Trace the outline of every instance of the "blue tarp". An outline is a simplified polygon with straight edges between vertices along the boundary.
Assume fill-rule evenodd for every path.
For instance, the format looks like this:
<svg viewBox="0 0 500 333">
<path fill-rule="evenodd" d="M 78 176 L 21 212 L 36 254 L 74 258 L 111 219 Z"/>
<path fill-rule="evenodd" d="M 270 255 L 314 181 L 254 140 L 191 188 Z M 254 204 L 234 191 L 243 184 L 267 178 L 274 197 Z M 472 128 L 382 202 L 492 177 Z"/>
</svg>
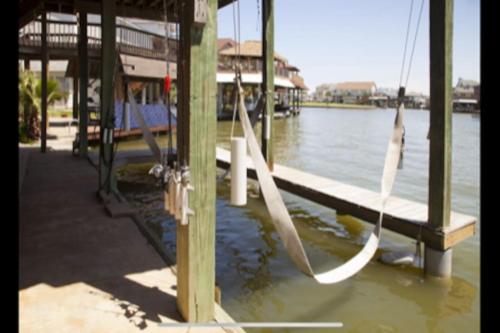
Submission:
<svg viewBox="0 0 500 333">
<path fill-rule="evenodd" d="M 161 104 L 147 104 L 145 105 L 138 105 L 139 111 L 143 116 L 148 127 L 163 126 L 168 126 L 168 118 L 166 108 L 166 106 Z M 123 103 L 119 102 L 115 102 L 115 128 L 125 128 L 123 114 Z M 130 129 L 140 128 L 134 116 L 132 111 L 129 112 L 130 122 Z M 172 118 L 172 125 L 176 126 L 175 107 L 171 105 L 171 110 L 173 110 L 171 120 Z"/>
</svg>

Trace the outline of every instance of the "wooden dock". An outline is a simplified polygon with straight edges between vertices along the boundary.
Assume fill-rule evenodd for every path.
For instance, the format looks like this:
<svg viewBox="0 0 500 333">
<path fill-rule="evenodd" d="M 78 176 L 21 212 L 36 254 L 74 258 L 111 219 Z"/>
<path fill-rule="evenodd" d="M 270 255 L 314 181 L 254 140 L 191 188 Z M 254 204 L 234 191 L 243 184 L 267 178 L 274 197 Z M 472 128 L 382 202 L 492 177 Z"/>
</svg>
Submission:
<svg viewBox="0 0 500 333">
<path fill-rule="evenodd" d="M 379 217 L 380 205 L 380 194 L 363 188 L 343 183 L 327 178 L 318 176 L 292 168 L 280 165 L 275 163 L 272 174 L 277 186 L 281 189 L 322 205 L 371 223 L 376 223 Z M 476 218 L 471 216 L 455 212 L 451 212 L 451 221 L 450 226 L 441 230 L 432 229 L 427 223 L 428 206 L 424 204 L 392 196 L 387 203 L 383 223 L 384 228 L 414 239 L 418 239 L 435 249 L 446 250 L 466 239 L 475 233 Z M 153 162 L 153 158 L 149 150 L 130 150 L 128 151 L 119 151 L 115 158 L 117 165 L 132 163 L 140 163 Z M 220 148 L 216 149 L 217 164 L 218 168 L 227 169 L 230 165 L 230 151 Z M 251 158 L 247 157 L 248 178 L 256 179 L 256 175 Z M 88 155 L 95 164 L 98 160 L 96 155 Z"/>
<path fill-rule="evenodd" d="M 375 223 L 378 219 L 381 205 L 379 193 L 358 187 L 346 184 L 327 178 L 314 175 L 292 168 L 283 166 L 275 163 L 272 174 L 277 185 L 281 189 L 317 203 L 356 217 L 368 222 Z M 391 196 L 386 206 L 383 223 L 383 227 L 414 239 L 418 239 L 420 235 L 423 242 L 435 249 L 444 250 L 455 245 L 474 234 L 475 230 L 476 218 L 455 212 L 451 212 L 450 226 L 440 230 L 436 230 L 427 225 L 428 215 L 428 206 L 420 203 Z M 227 169 L 230 165 L 230 151 L 218 147 L 216 153 L 218 167 Z M 248 177 L 256 179 L 256 175 L 252 160 L 247 156 Z"/>
</svg>

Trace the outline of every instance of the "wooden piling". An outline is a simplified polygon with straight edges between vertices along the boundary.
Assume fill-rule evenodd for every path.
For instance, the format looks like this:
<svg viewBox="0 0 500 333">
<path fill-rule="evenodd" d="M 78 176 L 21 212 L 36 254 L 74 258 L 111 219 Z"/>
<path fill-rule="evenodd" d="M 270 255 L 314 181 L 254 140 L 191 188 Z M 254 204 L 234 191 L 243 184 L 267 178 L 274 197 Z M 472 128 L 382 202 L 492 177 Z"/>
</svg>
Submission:
<svg viewBox="0 0 500 333">
<path fill-rule="evenodd" d="M 262 91 L 264 92 L 265 100 L 265 105 L 262 120 L 262 152 L 270 170 L 272 171 L 274 162 L 273 149 L 273 132 L 274 110 L 274 0 L 262 0 L 262 7 L 263 13 L 262 17 L 263 21 L 263 33 L 262 37 L 263 49 L 263 70 Z"/>
<path fill-rule="evenodd" d="M 27 99 L 26 99 L 23 106 L 23 115 L 24 123 L 27 124 L 29 123 L 29 118 L 31 105 Z M 24 69 L 25 71 L 29 71 L 30 69 L 30 59 L 24 59 Z"/>
<path fill-rule="evenodd" d="M 102 14 L 101 18 L 102 34 L 101 59 L 101 107 L 100 142 L 99 183 L 100 189 L 109 194 L 112 190 L 112 186 L 114 182 L 113 178 L 111 161 L 113 153 L 113 143 L 108 141 L 104 133 L 114 129 L 113 117 L 114 115 L 114 86 L 113 81 L 116 56 L 115 52 L 116 36 L 116 5 L 114 1 L 102 1 Z"/>
<path fill-rule="evenodd" d="M 215 154 L 216 140 L 216 75 L 217 51 L 216 47 L 217 29 L 217 0 L 208 0 L 207 17 L 205 25 L 195 25 L 193 17 L 196 0 L 188 0 L 181 6 L 180 53 L 179 78 L 182 78 L 179 91 L 178 130 L 178 155 L 180 164 L 190 167 L 190 182 L 195 190 L 189 193 L 189 208 L 194 209 L 194 216 L 190 216 L 188 225 L 182 225 L 177 221 L 177 295 L 178 310 L 188 322 L 205 322 L 214 319 L 215 261 L 215 232 L 216 158 Z"/>
<path fill-rule="evenodd" d="M 452 62 L 453 0 L 436 0 L 430 2 L 430 71 L 431 75 L 430 88 L 430 99 L 431 103 L 430 118 L 430 141 L 428 214 L 429 218 L 429 225 L 438 230 L 445 228 L 450 225 L 451 190 L 452 114 Z M 437 260 L 426 260 L 425 270 L 432 275 L 447 276 L 451 274 L 451 265 L 430 265 Z M 451 255 L 444 255 L 446 252 L 440 252 L 444 260 L 451 260 Z M 449 267 L 445 272 L 435 267 Z M 431 253 L 439 253 L 435 251 Z"/>
<path fill-rule="evenodd" d="M 47 137 L 47 95 L 48 65 L 49 59 L 48 55 L 47 38 L 47 24 L 46 13 L 44 10 L 41 16 L 42 22 L 42 32 L 41 39 L 42 37 L 41 45 L 42 43 L 41 51 L 42 55 L 41 64 L 41 125 L 41 152 L 44 153 L 46 152 Z"/>
<path fill-rule="evenodd" d="M 79 67 L 79 72 L 80 84 L 79 88 L 80 92 L 79 115 L 79 138 L 80 142 L 79 151 L 79 155 L 83 157 L 87 157 L 88 145 L 88 108 L 87 104 L 88 94 L 88 68 L 87 25 L 87 13 L 81 11 L 78 16 L 79 24 L 79 42 L 78 49 L 79 59 L 78 63 Z"/>
<path fill-rule="evenodd" d="M 73 77 L 73 119 L 78 119 L 78 89 L 79 84 L 78 79 L 78 69 L 76 65 L 77 63 L 78 65 L 78 59 L 74 59 L 75 66 L 74 66 L 72 75 Z"/>
</svg>

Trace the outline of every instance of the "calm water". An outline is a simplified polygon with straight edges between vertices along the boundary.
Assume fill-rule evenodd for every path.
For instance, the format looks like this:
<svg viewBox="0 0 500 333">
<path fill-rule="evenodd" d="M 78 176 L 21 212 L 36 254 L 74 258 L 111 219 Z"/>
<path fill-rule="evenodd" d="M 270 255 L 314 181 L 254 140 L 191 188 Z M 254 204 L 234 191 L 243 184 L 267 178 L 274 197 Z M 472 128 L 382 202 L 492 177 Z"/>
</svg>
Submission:
<svg viewBox="0 0 500 333">
<path fill-rule="evenodd" d="M 479 233 L 454 248 L 453 278 L 449 280 L 423 279 L 422 270 L 416 267 L 389 266 L 374 260 L 353 278 L 339 284 L 327 286 L 319 285 L 299 272 L 288 257 L 268 216 L 263 202 L 250 196 L 247 207 L 237 208 L 229 206 L 229 184 L 226 180 L 218 185 L 217 210 L 217 260 L 216 279 L 222 290 L 223 307 L 238 321 L 342 321 L 345 328 L 336 331 L 363 332 L 479 332 Z M 381 110 L 305 109 L 299 117 L 275 120 L 275 146 L 276 162 L 340 181 L 378 191 L 388 139 L 391 134 L 395 110 Z M 285 201 L 316 271 L 321 271 L 339 265 L 357 253 L 367 238 L 373 226 L 353 218 L 336 218 L 336 212 L 282 191 Z M 453 139 L 452 208 L 456 211 L 479 217 L 479 149 L 480 119 L 466 114 L 453 114 Z M 428 142 L 426 138 L 429 122 L 429 111 L 407 110 L 405 114 L 406 150 L 403 169 L 399 171 L 393 191 L 394 195 L 425 203 L 427 199 L 428 173 Z M 175 252 L 175 223 L 164 214 L 161 189 L 147 175 L 148 165 L 130 165 L 120 171 L 120 188 L 128 198 L 143 214 L 170 251 Z M 406 238 L 384 229 L 380 252 L 404 249 L 415 251 L 415 244 Z M 230 122 L 219 122 L 218 127 L 218 145 L 229 149 Z M 134 149 L 145 146 L 140 140 L 120 143 L 120 149 Z M 248 332 L 309 332 L 303 329 L 287 330 L 265 330 L 249 329 Z M 326 329 L 311 329 L 310 332 L 326 332 Z M 255 131 L 260 138 L 260 123 Z M 241 129 L 236 127 L 236 134 L 242 134 Z"/>
</svg>

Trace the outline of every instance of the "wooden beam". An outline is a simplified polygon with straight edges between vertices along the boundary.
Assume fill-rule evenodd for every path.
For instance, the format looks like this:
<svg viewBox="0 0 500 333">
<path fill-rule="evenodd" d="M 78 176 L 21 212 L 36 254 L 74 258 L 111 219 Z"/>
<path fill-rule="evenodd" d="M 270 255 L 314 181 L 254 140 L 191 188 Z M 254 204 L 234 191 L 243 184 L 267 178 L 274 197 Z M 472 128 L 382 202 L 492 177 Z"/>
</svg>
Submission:
<svg viewBox="0 0 500 333">
<path fill-rule="evenodd" d="M 45 10 L 42 14 L 42 37 L 42 46 L 41 51 L 42 55 L 41 64 L 41 79 L 42 83 L 41 92 L 41 152 L 46 153 L 47 130 L 47 87 L 48 65 L 49 59 L 48 55 L 47 38 L 47 24 L 46 13 Z"/>
<path fill-rule="evenodd" d="M 188 322 L 205 322 L 214 319 L 215 259 L 215 232 L 216 162 L 215 150 L 216 144 L 216 75 L 217 53 L 216 43 L 217 39 L 217 0 L 208 0 L 208 12 L 206 25 L 200 27 L 193 24 L 195 0 L 187 0 L 182 8 L 181 17 L 180 57 L 179 78 L 183 84 L 179 87 L 178 142 L 179 163 L 190 167 L 190 182 L 195 190 L 189 194 L 189 207 L 194 210 L 194 216 L 190 216 L 188 225 L 182 225 L 177 221 L 177 303 L 179 311 Z"/>
<path fill-rule="evenodd" d="M 76 64 L 78 63 L 78 59 L 75 59 L 75 65 L 73 68 L 73 74 L 72 72 L 73 80 L 73 117 L 74 119 L 78 119 L 78 89 L 79 84 L 78 79 L 78 69 Z"/>
<path fill-rule="evenodd" d="M 263 49 L 263 72 L 262 89 L 265 99 L 265 105 L 262 120 L 262 152 L 270 170 L 272 171 L 274 162 L 273 151 L 273 132 L 274 110 L 274 0 L 262 0 L 263 20 L 262 51 Z"/>
<path fill-rule="evenodd" d="M 20 29 L 38 16 L 41 12 L 43 7 L 42 0 L 25 0 L 19 3 L 19 14 L 18 29 Z"/>
<path fill-rule="evenodd" d="M 29 119 L 30 111 L 31 106 L 28 100 L 26 99 L 23 106 L 23 120 L 25 124 L 27 124 L 29 123 Z M 29 71 L 30 69 L 30 60 L 28 59 L 24 59 L 24 69 L 25 71 Z"/>
<path fill-rule="evenodd" d="M 80 12 L 78 16 L 79 24 L 79 41 L 78 50 L 79 58 L 78 65 L 79 63 L 80 92 L 79 115 L 79 136 L 80 142 L 79 151 L 79 155 L 83 157 L 87 157 L 88 145 L 88 109 L 87 105 L 88 93 L 88 58 L 87 35 L 87 12 Z"/>
<path fill-rule="evenodd" d="M 102 8 L 101 24 L 102 28 L 102 38 L 101 57 L 102 61 L 101 72 L 101 114 L 100 133 L 103 133 L 100 139 L 100 151 L 99 174 L 99 189 L 104 191 L 108 194 L 112 191 L 112 187 L 114 183 L 114 177 L 112 167 L 113 144 L 111 140 L 108 140 L 104 134 L 114 130 L 113 115 L 114 117 L 114 100 L 113 79 L 115 72 L 116 52 L 115 54 L 116 34 L 116 6 L 114 1 L 102 1 Z"/>
<path fill-rule="evenodd" d="M 120 6 L 115 6 L 116 10 L 116 16 L 125 17 L 146 19 L 147 20 L 163 21 L 163 12 L 156 9 L 142 8 L 136 6 L 128 5 L 118 5 Z M 75 11 L 85 11 L 90 14 L 101 14 L 100 8 L 100 4 L 97 2 L 93 2 L 75 0 Z M 170 22 L 171 20 L 169 15 Z"/>
<path fill-rule="evenodd" d="M 453 0 L 437 0 L 430 2 L 430 73 L 431 77 L 430 88 L 430 99 L 431 103 L 430 118 L 430 147 L 429 170 L 429 223 L 433 228 L 440 229 L 447 227 L 450 223 L 451 176 L 452 130 L 452 44 L 453 16 Z"/>
</svg>

